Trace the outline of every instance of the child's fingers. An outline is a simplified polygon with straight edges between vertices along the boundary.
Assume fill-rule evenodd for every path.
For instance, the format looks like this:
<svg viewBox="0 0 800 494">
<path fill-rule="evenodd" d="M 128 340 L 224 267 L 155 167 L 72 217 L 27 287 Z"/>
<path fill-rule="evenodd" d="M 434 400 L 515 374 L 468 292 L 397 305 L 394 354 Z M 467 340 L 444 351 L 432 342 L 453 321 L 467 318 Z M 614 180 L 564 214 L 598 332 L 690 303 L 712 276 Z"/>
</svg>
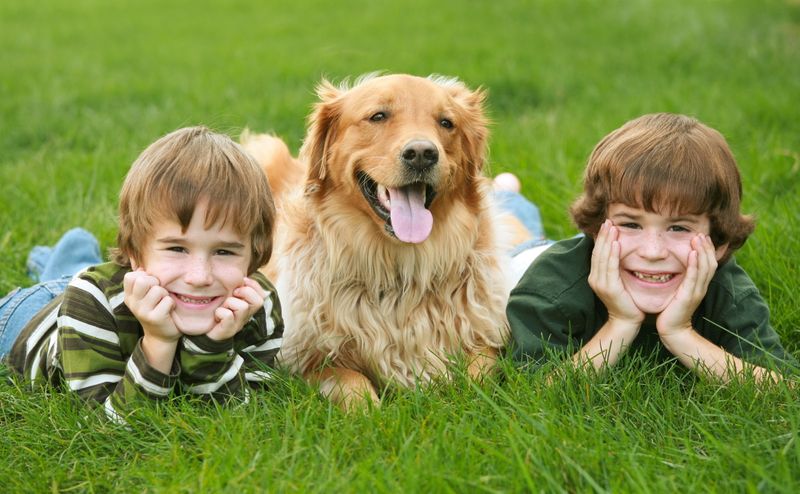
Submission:
<svg viewBox="0 0 800 494">
<path fill-rule="evenodd" d="M 235 333 L 234 329 L 235 327 L 235 316 L 234 312 L 224 306 L 220 306 L 215 310 L 214 315 L 218 323 L 217 325 L 223 334 Z"/>
<path fill-rule="evenodd" d="M 223 307 L 228 309 L 234 313 L 235 317 L 240 318 L 244 315 L 244 316 L 249 317 L 249 310 L 250 305 L 247 301 L 237 297 L 228 297 L 225 301 L 222 306 Z"/>
<path fill-rule="evenodd" d="M 244 299 L 236 296 L 231 296 L 226 298 L 222 305 L 236 311 L 240 310 L 245 309 L 249 306 L 248 301 Z M 252 291 L 251 294 L 252 297 Z"/>
<path fill-rule="evenodd" d="M 693 299 L 697 291 L 697 288 L 700 271 L 699 266 L 699 257 L 698 252 L 693 250 L 689 254 L 686 273 L 683 281 L 679 289 L 684 291 L 688 299 Z"/>
<path fill-rule="evenodd" d="M 601 226 L 596 239 L 591 258 L 591 266 L 590 277 L 594 283 L 604 283 L 607 278 L 608 261 L 610 248 L 609 235 L 610 221 L 606 220 Z"/>
<path fill-rule="evenodd" d="M 150 291 L 154 287 L 158 287 L 159 285 L 158 279 L 143 272 L 137 272 L 133 279 L 131 293 L 135 298 L 140 299 L 144 298 Z"/>
<path fill-rule="evenodd" d="M 136 285 L 141 283 L 142 278 L 147 275 L 141 271 L 132 271 L 127 273 L 126 273 L 123 279 L 123 284 L 124 292 L 128 295 L 134 295 L 134 289 Z M 141 288 L 139 290 L 141 293 Z"/>
<path fill-rule="evenodd" d="M 697 253 L 697 263 L 698 275 L 697 288 L 702 291 L 701 296 L 703 296 L 709 284 L 715 273 L 717 266 L 716 255 L 713 244 L 708 236 L 702 234 L 692 240 L 693 252 Z"/>
<path fill-rule="evenodd" d="M 600 280 L 603 285 L 610 288 L 616 287 L 620 278 L 619 271 L 620 245 L 618 239 L 618 230 L 609 221 L 606 241 L 601 252 L 601 256 L 598 260 L 598 264 Z"/>
<path fill-rule="evenodd" d="M 256 288 L 249 286 L 242 286 L 233 291 L 233 295 L 238 298 L 246 301 L 249 306 L 256 309 L 263 306 L 267 293 L 265 290 Z"/>
<path fill-rule="evenodd" d="M 160 289 L 164 291 L 166 296 L 162 296 L 156 303 L 151 313 L 155 320 L 163 320 L 168 318 L 176 303 L 167 295 L 166 290 Z M 157 298 L 155 295 L 153 299 Z"/>
<path fill-rule="evenodd" d="M 146 307 L 155 308 L 164 298 L 172 300 L 169 296 L 169 292 L 163 288 L 159 286 L 155 285 L 148 288 L 146 293 L 139 299 L 142 304 Z"/>
<path fill-rule="evenodd" d="M 619 279 L 619 274 L 620 252 L 621 247 L 618 241 L 615 240 L 611 242 L 609 255 L 607 263 L 607 272 L 608 281 L 611 282 Z"/>
<path fill-rule="evenodd" d="M 687 269 L 685 274 L 685 278 L 679 289 L 682 293 L 685 300 L 692 305 L 696 305 L 705 296 L 710 282 L 716 270 L 716 260 L 713 246 L 707 236 L 700 234 L 691 240 L 691 249 L 687 262 Z"/>
<path fill-rule="evenodd" d="M 596 253 L 598 258 L 602 258 L 607 256 L 609 246 L 611 239 L 610 240 L 611 232 L 611 224 L 610 220 L 606 220 L 601 226 L 601 227 L 595 242 L 595 249 L 592 253 Z"/>
<path fill-rule="evenodd" d="M 671 302 L 657 318 L 657 327 L 660 334 L 671 334 L 676 331 L 691 327 L 691 318 L 698 305 L 705 295 L 707 288 L 707 279 L 705 271 L 708 269 L 707 260 L 701 248 L 702 240 L 699 235 L 691 240 L 692 249 L 688 255 L 684 277 Z"/>
<path fill-rule="evenodd" d="M 246 301 L 235 296 L 231 296 L 226 299 L 221 306 L 216 309 L 214 313 L 217 324 L 206 335 L 215 340 L 220 340 L 232 337 L 240 331 L 251 317 L 250 305 Z M 256 292 L 248 287 L 247 289 L 254 293 Z"/>
<path fill-rule="evenodd" d="M 710 237 L 704 234 L 703 241 L 705 254 L 708 264 L 710 270 L 710 274 L 712 278 L 718 266 L 718 263 L 716 255 L 716 250 Z"/>
<path fill-rule="evenodd" d="M 244 279 L 243 285 L 248 286 L 254 289 L 258 293 L 263 295 L 263 297 L 266 297 L 267 293 L 265 289 L 255 280 L 246 276 Z"/>
<path fill-rule="evenodd" d="M 166 296 L 168 296 L 168 292 L 159 285 L 157 278 L 148 275 L 142 271 L 127 273 L 123 281 L 123 285 L 125 296 L 125 303 L 132 312 L 138 317 L 145 317 L 147 312 L 149 312 Z"/>
</svg>

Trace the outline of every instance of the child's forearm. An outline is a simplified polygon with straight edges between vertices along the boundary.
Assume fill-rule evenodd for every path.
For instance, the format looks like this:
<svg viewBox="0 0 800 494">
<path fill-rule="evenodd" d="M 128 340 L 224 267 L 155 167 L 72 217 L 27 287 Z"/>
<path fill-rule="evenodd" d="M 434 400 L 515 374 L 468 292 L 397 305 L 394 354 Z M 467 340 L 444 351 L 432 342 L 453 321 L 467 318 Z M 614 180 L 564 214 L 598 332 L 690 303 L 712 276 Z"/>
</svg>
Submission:
<svg viewBox="0 0 800 494">
<path fill-rule="evenodd" d="M 600 329 L 572 358 L 574 364 L 579 367 L 590 365 L 597 371 L 608 367 L 614 366 L 636 337 L 641 324 L 631 322 L 609 319 Z"/>
<path fill-rule="evenodd" d="M 149 365 L 155 369 L 165 374 L 169 374 L 172 368 L 176 353 L 178 340 L 171 341 L 167 341 L 150 336 L 146 334 L 144 335 L 141 342 L 142 350 Z"/>
<path fill-rule="evenodd" d="M 669 351 L 678 358 L 683 365 L 700 375 L 728 383 L 732 378 L 752 374 L 758 382 L 779 382 L 783 378 L 777 373 L 769 370 L 746 362 L 707 340 L 698 333 L 692 329 L 675 334 L 661 337 L 662 342 Z"/>
</svg>

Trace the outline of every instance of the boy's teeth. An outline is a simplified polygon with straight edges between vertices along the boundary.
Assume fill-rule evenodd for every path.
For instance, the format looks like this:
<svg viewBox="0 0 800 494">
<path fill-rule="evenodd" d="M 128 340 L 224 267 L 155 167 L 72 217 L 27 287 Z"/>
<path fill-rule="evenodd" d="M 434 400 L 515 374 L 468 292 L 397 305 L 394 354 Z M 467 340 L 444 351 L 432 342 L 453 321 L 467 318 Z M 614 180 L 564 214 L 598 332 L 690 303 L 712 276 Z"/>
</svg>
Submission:
<svg viewBox="0 0 800 494">
<path fill-rule="evenodd" d="M 672 274 L 662 274 L 652 275 L 638 272 L 634 272 L 634 274 L 637 278 L 645 281 L 654 282 L 659 282 L 661 283 L 669 281 L 673 276 Z"/>
<path fill-rule="evenodd" d="M 187 303 L 198 304 L 206 304 L 210 303 L 213 299 L 209 298 L 202 298 L 204 299 L 196 298 L 192 298 L 180 295 L 178 295 L 178 298 L 182 301 Z"/>
</svg>

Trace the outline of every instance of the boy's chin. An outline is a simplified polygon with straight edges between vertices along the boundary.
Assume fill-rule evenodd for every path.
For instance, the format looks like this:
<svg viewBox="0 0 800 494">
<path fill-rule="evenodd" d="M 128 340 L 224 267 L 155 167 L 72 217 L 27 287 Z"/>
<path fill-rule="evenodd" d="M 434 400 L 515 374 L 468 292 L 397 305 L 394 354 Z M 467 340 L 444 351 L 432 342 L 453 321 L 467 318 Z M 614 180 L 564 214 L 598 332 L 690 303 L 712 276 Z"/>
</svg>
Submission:
<svg viewBox="0 0 800 494">
<path fill-rule="evenodd" d="M 191 317 L 183 317 L 173 313 L 173 320 L 177 329 L 184 335 L 195 336 L 208 333 L 213 327 L 215 323 L 214 318 L 206 316 L 206 317 L 195 316 Z"/>
<path fill-rule="evenodd" d="M 655 316 L 659 314 L 664 311 L 668 304 L 670 300 L 656 299 L 647 299 L 645 300 L 635 300 L 634 302 L 638 309 L 648 316 Z"/>
</svg>

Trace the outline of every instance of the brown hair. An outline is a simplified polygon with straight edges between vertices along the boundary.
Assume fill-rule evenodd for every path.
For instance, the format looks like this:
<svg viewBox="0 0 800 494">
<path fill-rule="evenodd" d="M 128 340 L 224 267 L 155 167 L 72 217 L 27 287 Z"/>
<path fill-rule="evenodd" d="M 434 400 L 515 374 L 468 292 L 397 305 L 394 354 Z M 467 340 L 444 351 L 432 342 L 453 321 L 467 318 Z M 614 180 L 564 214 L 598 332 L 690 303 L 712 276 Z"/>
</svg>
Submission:
<svg viewBox="0 0 800 494">
<path fill-rule="evenodd" d="M 619 203 L 661 214 L 706 214 L 710 222 L 710 237 L 715 246 L 728 245 L 728 249 L 720 262 L 726 261 L 734 251 L 741 247 L 754 229 L 754 219 L 740 213 L 742 188 L 740 175 L 734 158 L 723 136 L 717 131 L 688 116 L 664 113 L 646 115 L 630 121 L 606 136 L 597 144 L 590 156 L 584 175 L 584 191 L 570 208 L 573 221 L 586 235 L 595 236 L 606 217 L 609 203 Z"/>
<path fill-rule="evenodd" d="M 251 240 L 250 274 L 268 262 L 271 255 L 275 209 L 271 192 L 265 175 L 254 159 L 239 145 L 226 136 L 213 132 L 205 127 L 199 126 L 179 129 L 162 137 L 147 147 L 134 162 L 125 179 L 120 194 L 117 248 L 112 250 L 112 259 L 118 263 L 129 266 L 131 259 L 141 261 L 142 248 L 151 233 L 154 222 L 166 219 L 176 219 L 185 231 L 188 227 L 197 204 L 205 198 L 209 202 L 204 225 L 209 227 L 220 221 Z"/>
</svg>

